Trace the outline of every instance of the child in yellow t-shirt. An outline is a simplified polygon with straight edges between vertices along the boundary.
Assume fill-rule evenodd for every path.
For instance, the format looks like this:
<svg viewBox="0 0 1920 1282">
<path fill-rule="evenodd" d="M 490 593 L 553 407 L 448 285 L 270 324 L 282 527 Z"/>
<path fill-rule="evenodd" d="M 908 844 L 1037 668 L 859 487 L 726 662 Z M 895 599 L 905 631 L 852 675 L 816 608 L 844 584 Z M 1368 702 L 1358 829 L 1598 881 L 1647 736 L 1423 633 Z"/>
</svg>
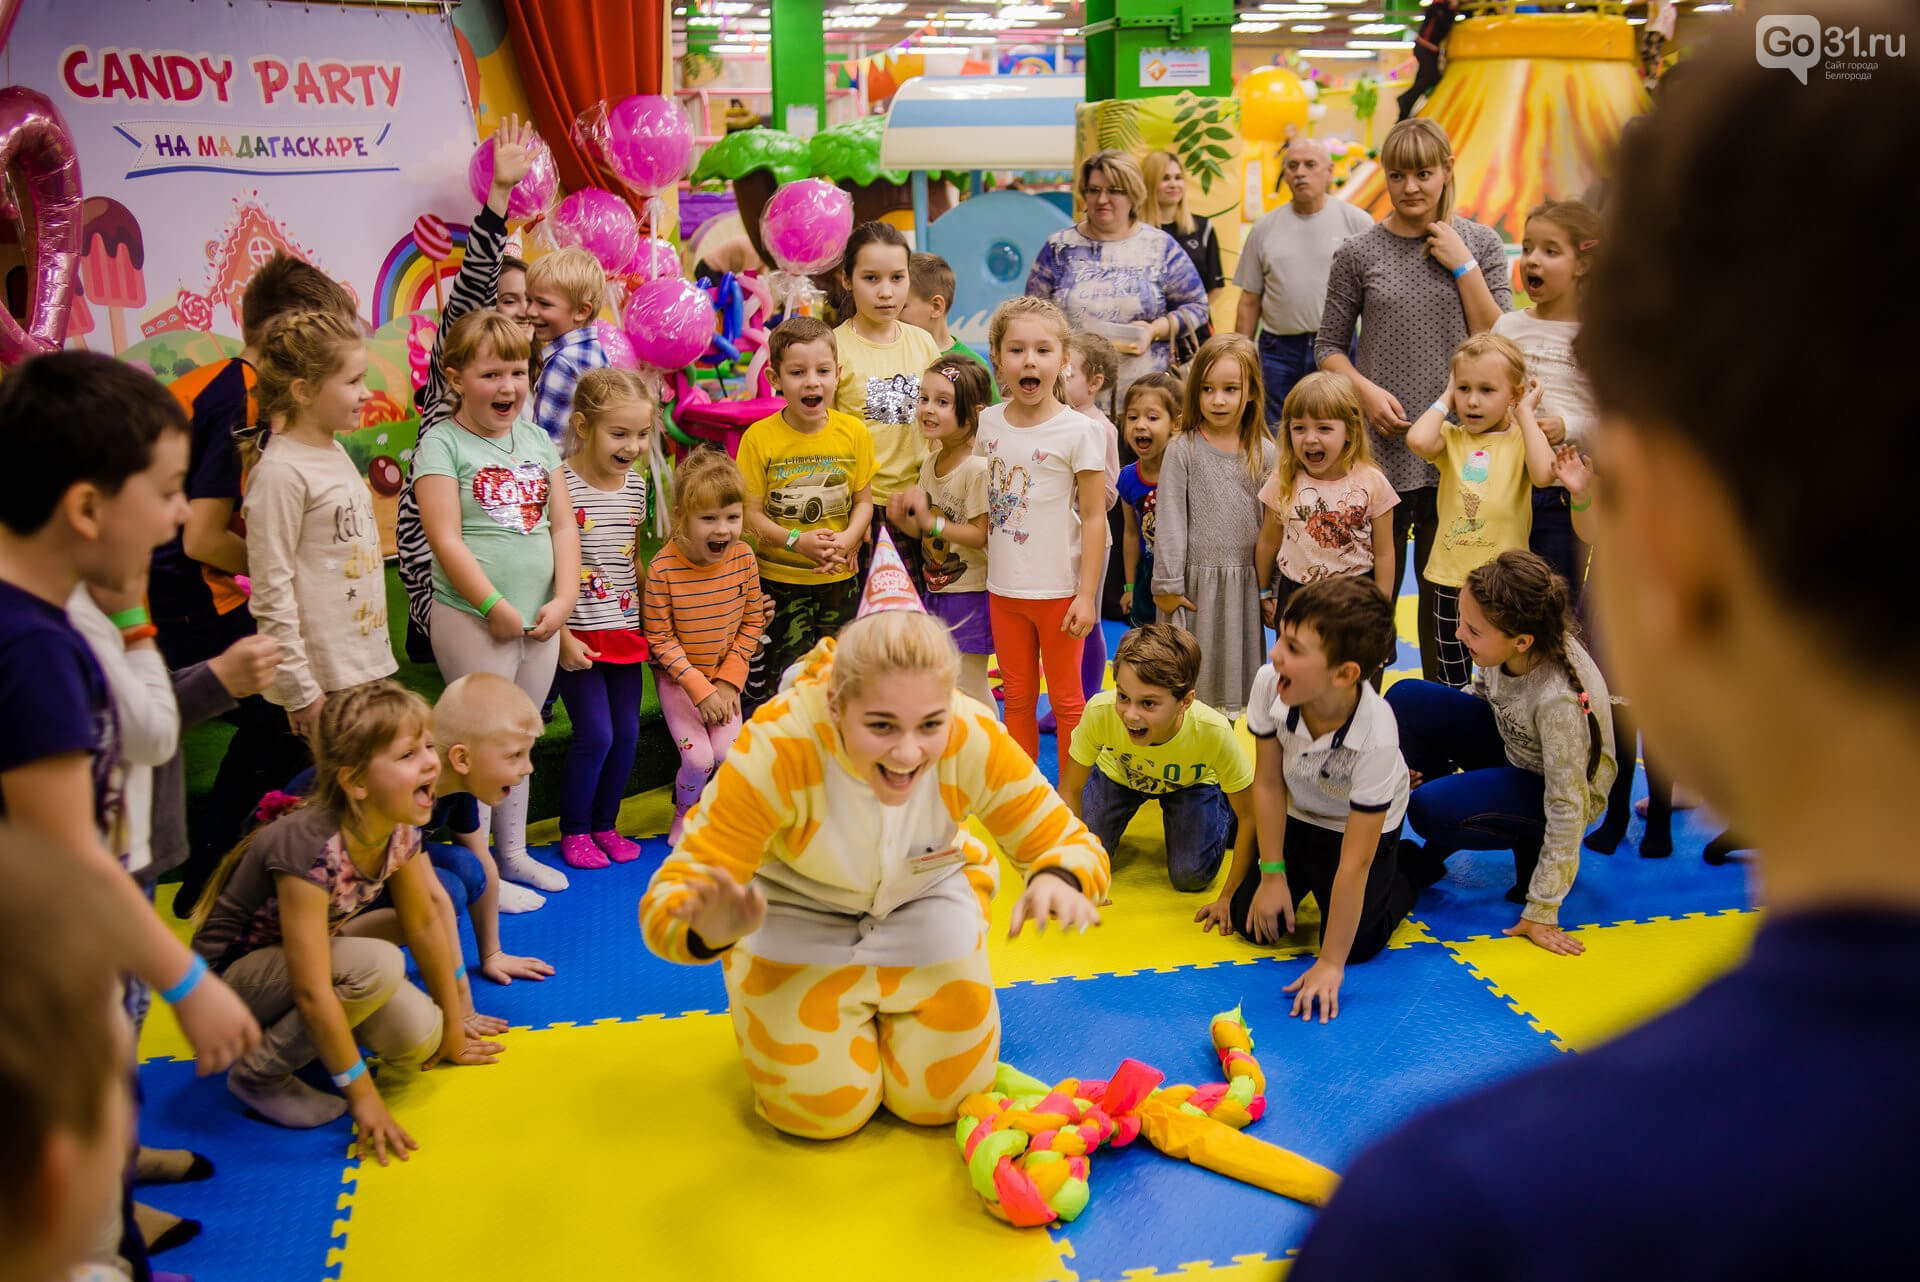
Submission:
<svg viewBox="0 0 1920 1282">
<path fill-rule="evenodd" d="M 1203 891 L 1213 882 L 1229 847 L 1250 852 L 1256 835 L 1250 803 L 1253 768 L 1226 715 L 1194 698 L 1202 652 L 1192 633 L 1169 624 L 1153 623 L 1132 630 L 1119 642 L 1114 659 L 1115 687 L 1089 698 L 1063 768 L 1061 790 L 1067 803 L 1111 854 L 1141 803 L 1158 800 L 1164 816 L 1169 877 L 1177 891 Z"/>
<path fill-rule="evenodd" d="M 764 645 L 751 665 L 742 704 L 747 716 L 771 696 L 785 668 L 853 619 L 858 602 L 857 559 L 873 515 L 874 454 L 871 439 L 859 419 L 830 407 L 840 372 L 834 331 L 814 317 L 792 317 L 772 331 L 768 361 L 786 408 L 749 426 L 740 443 L 737 461 L 748 491 L 743 520 L 756 549 L 762 589 L 774 610 Z"/>
<path fill-rule="evenodd" d="M 1460 589 L 1470 572 L 1507 551 L 1527 548 L 1532 527 L 1532 487 L 1553 484 L 1553 450 L 1535 419 L 1542 388 L 1528 378 L 1525 355 L 1509 339 L 1483 333 L 1467 339 L 1453 354 L 1447 394 L 1414 422 L 1405 439 L 1410 449 L 1439 468 L 1437 537 L 1424 573 L 1431 584 L 1441 683 L 1463 689 L 1472 677 L 1472 658 L 1457 635 Z M 1449 411 L 1459 418 L 1457 424 L 1446 421 Z"/>
<path fill-rule="evenodd" d="M 883 514 L 892 495 L 915 486 L 927 451 L 916 426 L 920 374 L 941 354 L 931 335 L 901 318 L 911 296 L 910 249 L 903 233 L 889 224 L 871 221 L 853 229 L 842 260 L 843 280 L 853 299 L 854 316 L 834 330 L 839 366 L 835 409 L 863 420 L 871 441 L 875 469 L 871 497 Z M 894 541 L 916 589 L 925 595 L 922 548 L 914 530 L 894 529 Z"/>
</svg>

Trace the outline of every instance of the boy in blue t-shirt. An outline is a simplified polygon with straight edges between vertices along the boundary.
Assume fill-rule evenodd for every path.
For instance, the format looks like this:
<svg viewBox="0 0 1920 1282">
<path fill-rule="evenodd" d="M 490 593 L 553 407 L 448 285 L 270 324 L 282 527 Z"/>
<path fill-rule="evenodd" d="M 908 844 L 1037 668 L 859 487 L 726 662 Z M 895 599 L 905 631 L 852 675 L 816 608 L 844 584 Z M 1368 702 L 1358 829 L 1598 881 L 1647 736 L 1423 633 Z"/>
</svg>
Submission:
<svg viewBox="0 0 1920 1282">
<path fill-rule="evenodd" d="M 1251 849 L 1255 832 L 1251 807 L 1252 767 L 1226 716 L 1194 697 L 1202 652 L 1193 634 L 1168 624 L 1150 624 L 1125 634 L 1115 651 L 1113 688 L 1091 697 L 1073 735 L 1061 780 L 1061 796 L 1111 853 L 1141 805 L 1150 800 L 1159 801 L 1163 813 L 1169 877 L 1175 889 L 1185 892 L 1204 890 L 1216 877 L 1229 847 Z"/>
<path fill-rule="evenodd" d="M 1687 1002 L 1637 1029 L 1420 1116 L 1353 1163 L 1295 1260 L 1289 1282 L 1401 1277 L 1588 1282 L 1626 1278 L 1709 1282 L 1910 1277 L 1920 1244 L 1910 1172 L 1920 1106 L 1912 1081 L 1920 1052 L 1920 849 L 1913 828 L 1914 781 L 1920 778 L 1920 636 L 1911 599 L 1889 573 L 1912 542 L 1913 481 L 1904 468 L 1915 421 L 1910 363 L 1920 340 L 1920 249 L 1885 230 L 1886 209 L 1911 205 L 1910 174 L 1884 159 L 1920 152 L 1920 8 L 1843 2 L 1820 6 L 1820 22 L 1883 33 L 1909 50 L 1855 80 L 1814 75 L 1795 85 L 1737 29 L 1710 45 L 1621 147 L 1610 209 L 1606 256 L 1583 290 L 1580 354 L 1602 416 L 1595 446 L 1594 584 L 1607 658 L 1668 770 L 1699 785 L 1709 806 L 1762 851 L 1766 912 L 1742 961 Z M 1861 247 L 1872 287 L 1837 307 L 1829 259 L 1782 251 L 1780 226 L 1723 212 L 1762 207 L 1778 183 L 1776 158 L 1817 149 L 1847 190 L 1793 208 L 1792 244 Z M 1542 958 L 1541 969 L 1619 966 L 1594 942 L 1584 958 Z M 1819 360 L 1808 360 L 1804 333 L 1781 317 L 1819 317 Z"/>
<path fill-rule="evenodd" d="M 123 779 L 111 693 L 85 641 L 68 620 L 65 605 L 79 584 L 126 595 L 144 582 L 150 554 L 175 533 L 187 513 L 183 487 L 188 457 L 188 424 L 183 410 L 151 376 L 113 358 L 81 352 L 56 352 L 23 362 L 0 381 L 0 420 L 9 430 L 12 485 L 0 488 L 0 726 L 0 817 L 39 836 L 67 865 L 67 874 L 101 895 L 111 918 L 97 923 L 100 935 L 121 940 L 133 975 L 171 1004 L 205 1074 L 223 1070 L 260 1040 L 259 1026 L 240 999 L 165 927 L 119 859 Z M 152 635 L 147 610 L 140 607 L 117 612 L 112 621 L 131 634 Z"/>
</svg>

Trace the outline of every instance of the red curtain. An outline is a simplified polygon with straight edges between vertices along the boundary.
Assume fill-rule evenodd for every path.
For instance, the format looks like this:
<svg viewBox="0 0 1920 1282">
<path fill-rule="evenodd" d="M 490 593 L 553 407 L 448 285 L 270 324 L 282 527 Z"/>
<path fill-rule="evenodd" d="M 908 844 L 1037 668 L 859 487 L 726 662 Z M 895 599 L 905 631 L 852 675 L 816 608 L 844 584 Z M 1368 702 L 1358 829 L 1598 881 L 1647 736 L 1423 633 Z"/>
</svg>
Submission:
<svg viewBox="0 0 1920 1282">
<path fill-rule="evenodd" d="M 570 136 L 577 114 L 601 99 L 612 104 L 634 94 L 661 94 L 661 76 L 666 6 L 657 0 L 505 0 L 509 33 L 538 130 L 554 152 L 562 185 L 567 190 L 596 185 L 626 197 L 629 193 L 616 177 L 602 169 Z"/>
</svg>

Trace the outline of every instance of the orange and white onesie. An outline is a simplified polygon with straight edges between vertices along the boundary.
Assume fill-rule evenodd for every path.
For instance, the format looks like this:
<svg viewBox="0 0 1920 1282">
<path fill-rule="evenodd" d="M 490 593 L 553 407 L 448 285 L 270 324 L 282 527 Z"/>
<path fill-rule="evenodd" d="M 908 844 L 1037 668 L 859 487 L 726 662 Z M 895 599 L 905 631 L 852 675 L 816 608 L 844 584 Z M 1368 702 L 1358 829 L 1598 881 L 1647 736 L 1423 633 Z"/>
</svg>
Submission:
<svg viewBox="0 0 1920 1282">
<path fill-rule="evenodd" d="M 1107 855 L 988 710 L 956 690 L 946 748 L 901 806 L 884 806 L 847 763 L 827 698 L 834 642 L 828 638 L 809 655 L 792 687 L 759 709 L 687 819 L 681 843 L 654 876 L 639 909 L 645 941 L 659 957 L 686 964 L 713 959 L 692 949 L 687 924 L 672 915 L 691 882 L 719 874 L 760 883 L 769 902 L 763 926 L 722 953 L 730 1011 L 760 1115 L 783 1132 L 830 1139 L 857 1131 L 881 1104 L 911 1124 L 951 1123 L 963 1098 L 990 1085 L 998 1057 L 1001 1024 L 987 959 L 988 905 L 1000 879 L 995 854 L 964 825 L 976 814 L 1025 876 L 1064 874 L 1096 903 L 1105 897 L 1111 875 Z"/>
</svg>

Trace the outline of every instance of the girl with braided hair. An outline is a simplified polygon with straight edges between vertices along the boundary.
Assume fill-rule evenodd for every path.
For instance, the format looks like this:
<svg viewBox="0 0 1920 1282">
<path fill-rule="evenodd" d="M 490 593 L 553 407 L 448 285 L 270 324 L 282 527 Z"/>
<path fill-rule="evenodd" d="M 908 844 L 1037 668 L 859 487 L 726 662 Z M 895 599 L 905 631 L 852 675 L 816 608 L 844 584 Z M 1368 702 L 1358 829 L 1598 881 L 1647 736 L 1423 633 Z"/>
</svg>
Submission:
<svg viewBox="0 0 1920 1282">
<path fill-rule="evenodd" d="M 1444 861 L 1454 850 L 1514 847 L 1516 881 L 1507 898 L 1525 905 L 1520 922 L 1503 933 L 1525 937 L 1549 951 L 1576 956 L 1585 946 L 1558 928 L 1558 911 L 1577 874 L 1582 834 L 1603 813 L 1617 768 L 1608 690 L 1596 665 L 1574 634 L 1566 584 L 1535 552 L 1512 549 L 1470 572 L 1460 594 L 1459 638 L 1477 665 L 1471 687 L 1461 692 L 1427 681 L 1402 680 L 1387 692 L 1415 785 L 1407 816 L 1426 848 L 1404 841 L 1403 861 L 1417 884 L 1429 885 L 1444 874 Z"/>
<path fill-rule="evenodd" d="M 354 320 L 329 310 L 292 314 L 272 329 L 261 344 L 257 389 L 261 421 L 284 420 L 284 426 L 253 472 L 243 502 L 252 587 L 251 610 L 261 632 L 279 642 L 284 659 L 265 697 L 285 710 L 295 734 L 309 735 L 328 696 L 397 671 L 388 633 L 383 555 L 369 492 L 359 470 L 335 437 L 356 430 L 370 394 L 365 381 L 368 359 L 364 336 Z"/>
</svg>

